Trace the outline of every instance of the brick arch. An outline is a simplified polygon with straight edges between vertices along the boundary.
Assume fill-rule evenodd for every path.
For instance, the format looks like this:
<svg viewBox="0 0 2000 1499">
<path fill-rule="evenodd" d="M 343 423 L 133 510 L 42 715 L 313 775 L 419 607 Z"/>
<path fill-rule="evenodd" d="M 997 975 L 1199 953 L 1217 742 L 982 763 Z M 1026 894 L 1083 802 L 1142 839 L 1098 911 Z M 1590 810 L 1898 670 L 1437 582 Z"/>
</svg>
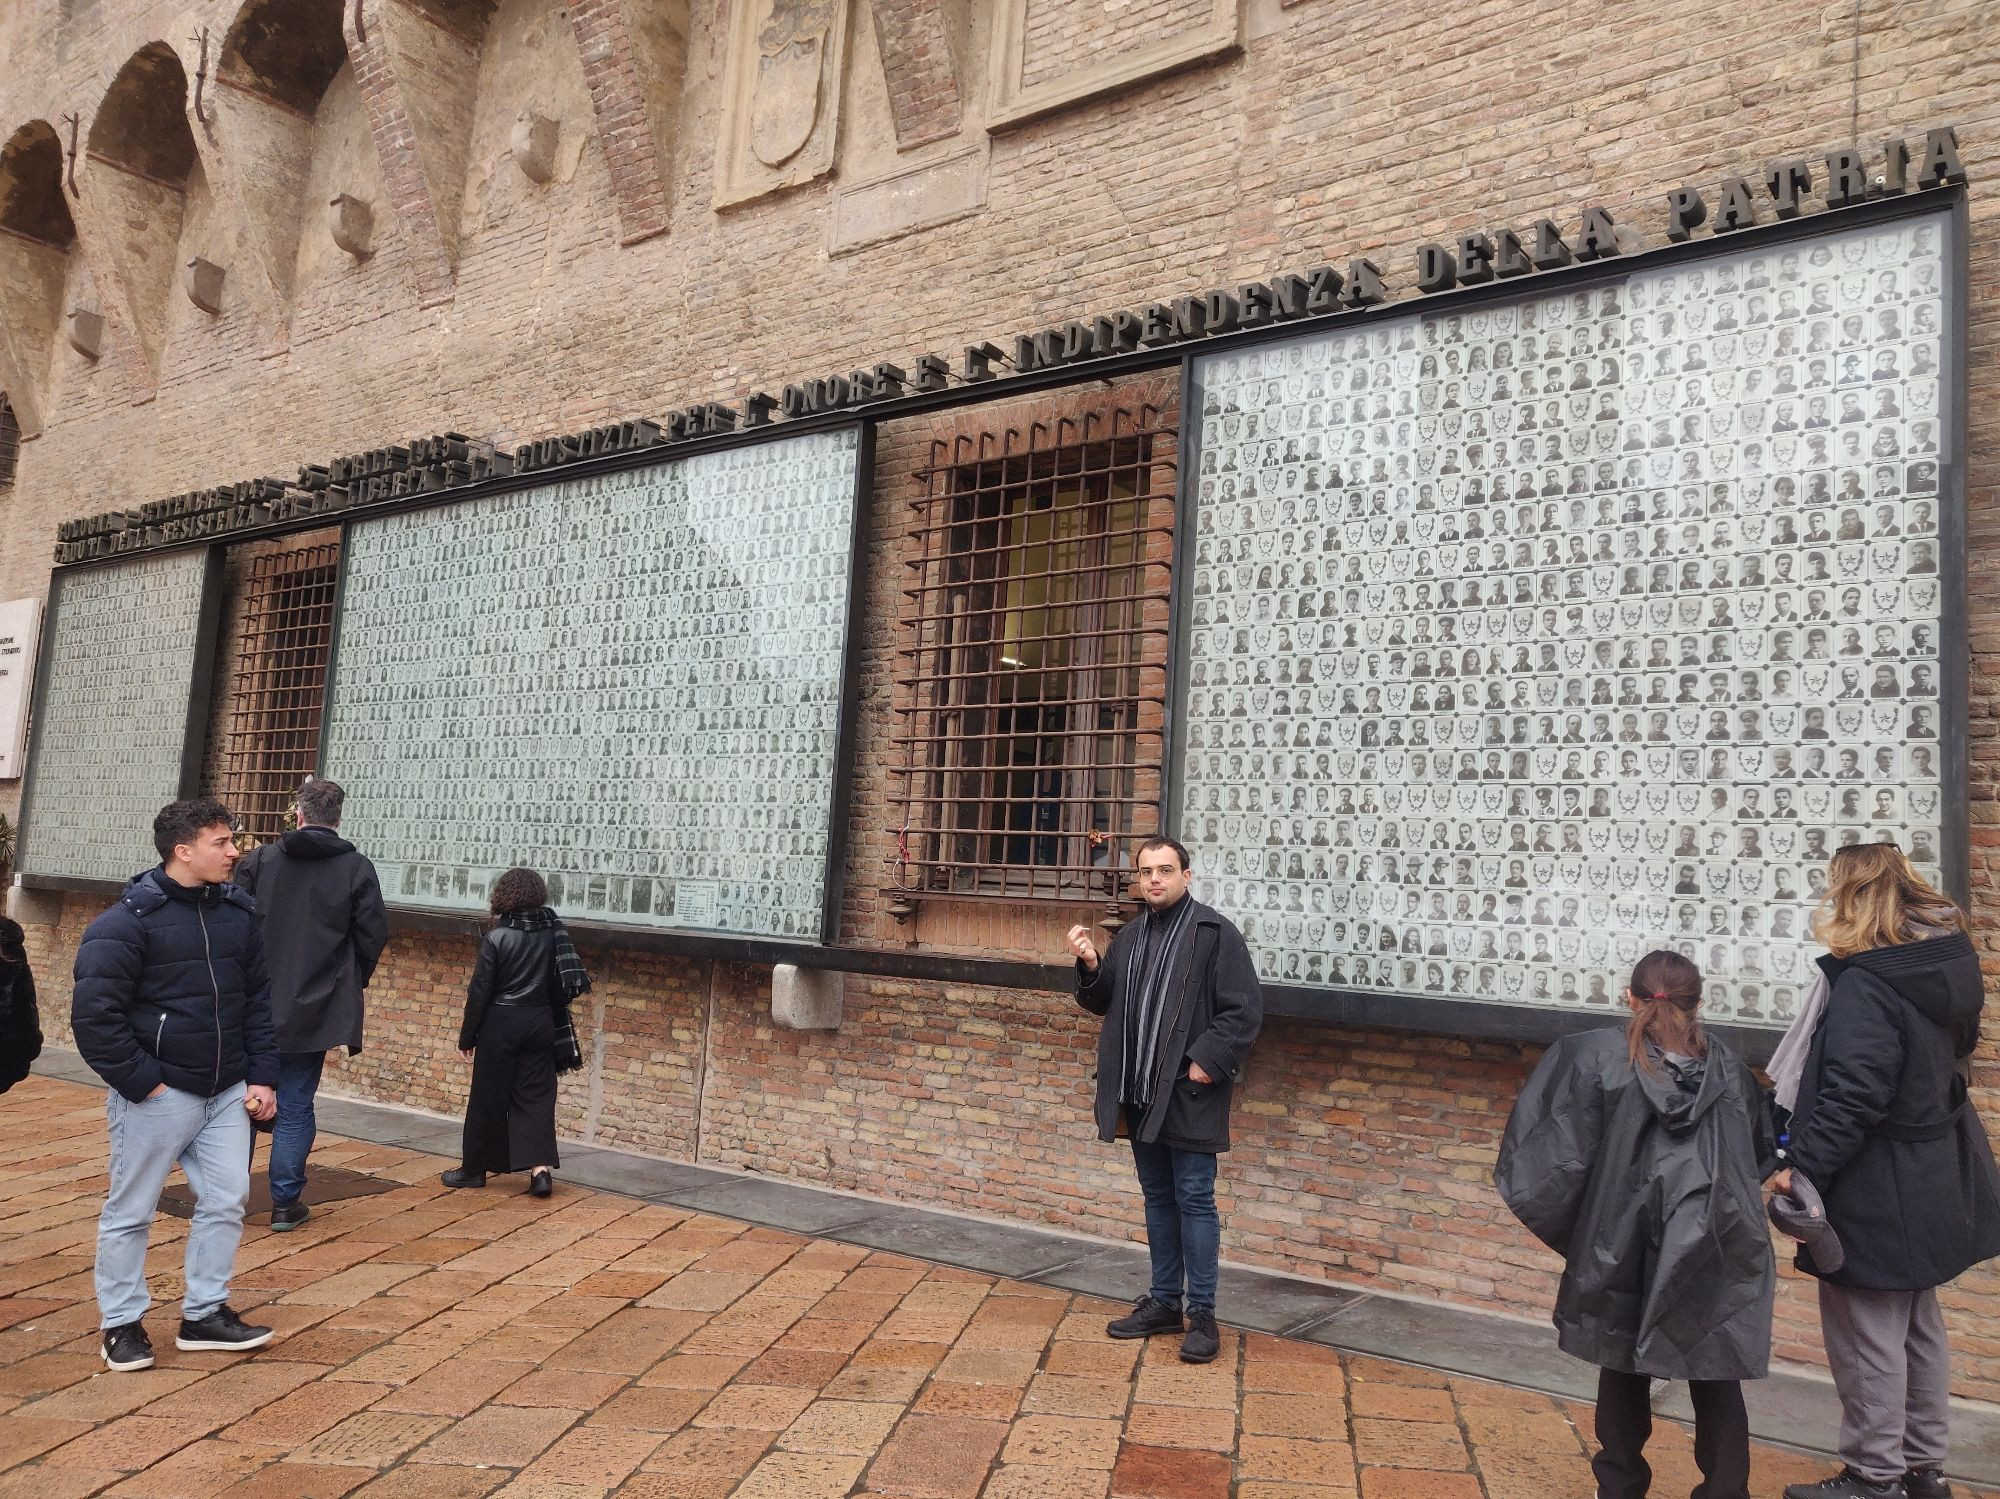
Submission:
<svg viewBox="0 0 2000 1499">
<path fill-rule="evenodd" d="M 343 0 L 247 0 L 233 18 L 224 37 L 216 73 L 217 79 L 310 117 L 348 56 L 342 22 Z"/>
<path fill-rule="evenodd" d="M 63 189 L 63 148 L 55 129 L 45 120 L 32 120 L 18 128 L 0 148 L 0 228 L 66 252 L 75 243 L 76 229 Z"/>
<path fill-rule="evenodd" d="M 157 41 L 146 44 L 131 55 L 112 80 L 91 121 L 86 142 L 89 155 L 114 167 L 178 189 L 183 188 L 197 158 L 194 138 L 186 117 L 188 79 L 180 57 L 167 43 Z"/>
</svg>

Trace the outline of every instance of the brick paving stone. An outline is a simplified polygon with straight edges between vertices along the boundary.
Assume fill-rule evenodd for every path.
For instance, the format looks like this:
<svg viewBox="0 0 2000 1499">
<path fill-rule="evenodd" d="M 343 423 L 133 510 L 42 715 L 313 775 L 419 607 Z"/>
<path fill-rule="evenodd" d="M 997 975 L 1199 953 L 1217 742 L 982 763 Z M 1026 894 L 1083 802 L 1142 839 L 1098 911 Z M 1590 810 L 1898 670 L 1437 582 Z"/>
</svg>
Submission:
<svg viewBox="0 0 2000 1499">
<path fill-rule="evenodd" d="M 980 1499 L 1103 1499 L 1108 1491 L 1110 1475 L 1100 1470 L 1064 1469 L 1025 1465 L 1012 1465 L 999 1467 L 981 1492 Z"/>
<path fill-rule="evenodd" d="M 239 1420 L 328 1372 L 324 1366 L 261 1358 L 237 1362 L 144 1407 L 144 1414 L 214 1427 L 223 1426 Z"/>
<path fill-rule="evenodd" d="M 432 1466 L 417 1468 L 405 1466 L 373 1479 L 354 1492 L 358 1499 L 480 1499 L 509 1481 L 512 1476 L 507 1470 Z"/>
<path fill-rule="evenodd" d="M 532 1372 L 534 1365 L 457 1355 L 375 1402 L 377 1410 L 433 1414 L 461 1417 L 468 1414 Z"/>
<path fill-rule="evenodd" d="M 889 1366 L 863 1366 L 852 1362 L 819 1392 L 827 1397 L 866 1401 L 911 1401 L 924 1386 L 929 1376 L 925 1368 Z"/>
<path fill-rule="evenodd" d="M 1110 1340 L 1101 1337 L 1094 1341 L 1056 1341 L 1051 1344 L 1043 1366 L 1052 1373 L 1101 1376 L 1128 1379 L 1137 1362 L 1141 1350 L 1135 1342 Z"/>
<path fill-rule="evenodd" d="M 0 1415 L 0 1469 L 28 1461 L 46 1451 L 60 1446 L 93 1429 L 94 1422 L 80 1419 L 45 1417 L 17 1412 Z"/>
<path fill-rule="evenodd" d="M 519 1475 L 522 1488 L 529 1489 L 537 1485 L 573 1485 L 601 1493 L 616 1487 L 659 1447 L 664 1439 L 660 1433 L 593 1425 L 579 1425 L 570 1429 Z"/>
<path fill-rule="evenodd" d="M 589 1409 L 605 1401 L 628 1383 L 624 1376 L 569 1369 L 535 1369 L 493 1397 L 498 1404 L 569 1409 Z"/>
<path fill-rule="evenodd" d="M 210 1439 L 192 1443 L 107 1491 L 120 1499 L 206 1499 L 229 1488 L 248 1475 L 263 1469 L 273 1462 L 273 1454 L 266 1448 Z"/>
<path fill-rule="evenodd" d="M 1044 1373 L 1036 1376 L 1028 1388 L 1020 1408 L 1027 1412 L 1102 1418 L 1123 1418 L 1130 1401 L 1130 1387 L 1123 1381 L 1113 1382 L 1095 1378 Z"/>
<path fill-rule="evenodd" d="M 1449 1387 L 1450 1378 L 1441 1372 L 1371 1357 L 1355 1357 L 1347 1362 L 1349 1378 L 1358 1381 L 1373 1381 L 1427 1388 L 1443 1389 Z"/>
<path fill-rule="evenodd" d="M 306 1385 L 266 1405 L 252 1415 L 223 1430 L 219 1435 L 234 1441 L 270 1446 L 287 1453 L 389 1393 L 388 1386 L 323 1381 Z"/>
<path fill-rule="evenodd" d="M 1243 1480 L 1237 1486 L 1235 1499 L 1356 1499 L 1356 1488 L 1321 1484 L 1298 1484 L 1275 1482 L 1264 1480 Z M 1537 1499 L 1554 1499 L 1546 1490 L 1539 1495 Z"/>
<path fill-rule="evenodd" d="M 1126 1421 L 1126 1440 L 1147 1445 L 1193 1448 L 1228 1452 L 1234 1449 L 1236 1438 L 1237 1415 L 1234 1410 L 1140 1405 L 1134 1407 Z"/>
<path fill-rule="evenodd" d="M 448 1427 L 411 1455 L 410 1461 L 419 1464 L 470 1465 L 486 1463 L 509 1468 L 526 1467 L 585 1414 L 579 1410 L 486 1406 Z"/>
<path fill-rule="evenodd" d="M 868 1341 L 876 1326 L 875 1322 L 814 1317 L 805 1317 L 789 1327 L 783 1336 L 782 1346 L 802 1350 L 832 1352 L 849 1356 Z"/>
<path fill-rule="evenodd" d="M 1228 1499 L 1233 1475 L 1230 1460 L 1220 1453 L 1127 1444 L 1121 1450 L 1110 1481 L 1110 1499 Z"/>
<path fill-rule="evenodd" d="M 975 1499 L 985 1483 L 995 1455 L 1007 1438 L 1008 1428 L 1004 1422 L 915 1414 L 905 1417 L 867 1472 L 868 1491 L 924 1499 Z"/>
<path fill-rule="evenodd" d="M 817 1391 L 839 1374 L 846 1365 L 848 1356 L 839 1352 L 784 1347 L 783 1341 L 757 1357 L 742 1373 L 746 1383 L 789 1385 Z"/>
<path fill-rule="evenodd" d="M 1455 1419 L 1456 1405 L 1449 1390 L 1417 1388 L 1373 1382 L 1356 1384 L 1352 1396 L 1352 1409 L 1357 1417 L 1427 1422 L 1449 1422 Z"/>
<path fill-rule="evenodd" d="M 777 1451 L 764 1456 L 736 1489 L 731 1499 L 838 1499 L 848 1493 L 865 1466 L 865 1457 L 835 1454 Z"/>
<path fill-rule="evenodd" d="M 1211 1407 L 1215 1408 L 1234 1407 L 1237 1397 L 1233 1366 L 1220 1360 L 1206 1366 L 1172 1365 L 1142 1366 L 1139 1372 L 1137 1398 L 1147 1404 Z"/>
<path fill-rule="evenodd" d="M 743 1369 L 748 1360 L 739 1356 L 677 1353 L 656 1364 L 638 1379 L 641 1386 L 656 1385 L 718 1391 Z"/>
<path fill-rule="evenodd" d="M 93 1353 L 60 1351 L 51 1351 L 33 1355 L 0 1369 L 0 1395 L 10 1395 L 24 1398 L 45 1395 L 67 1387 L 104 1371 L 101 1359 Z"/>
<path fill-rule="evenodd" d="M 1313 1484 L 1332 1484 L 1352 1476 L 1355 1468 L 1353 1451 L 1343 1442 L 1325 1442 L 1279 1437 L 1244 1436 L 1239 1443 L 1237 1459 L 1240 1476 Z"/>
<path fill-rule="evenodd" d="M 401 1456 L 450 1424 L 446 1417 L 418 1414 L 364 1411 L 349 1418 L 296 1449 L 294 1455 L 299 1461 L 383 1468 L 394 1464 Z"/>
<path fill-rule="evenodd" d="M 204 1434 L 200 1429 L 186 1422 L 165 1420 L 142 1415 L 128 1415 L 99 1426 L 41 1457 L 44 1467 L 75 1467 L 95 1470 L 128 1472 L 146 1468 Z"/>
<path fill-rule="evenodd" d="M 1362 1470 L 1360 1499 L 1483 1499 L 1478 1479 L 1469 1474 L 1413 1469 L 1370 1468 Z"/>
<path fill-rule="evenodd" d="M 203 1372 L 191 1368 L 157 1365 L 153 1369 L 127 1373 L 102 1372 L 98 1376 L 17 1408 L 19 1416 L 104 1422 L 130 1413 L 203 1378 Z"/>
<path fill-rule="evenodd" d="M 711 1394 L 707 1390 L 676 1388 L 667 1386 L 645 1387 L 635 1386 L 620 1393 L 589 1417 L 592 1424 L 669 1434 L 685 1426 L 710 1400 Z"/>
<path fill-rule="evenodd" d="M 1007 1350 L 969 1347 L 961 1343 L 936 1366 L 934 1377 L 938 1379 L 975 1383 L 1003 1384 L 1024 1387 L 1033 1379 L 1040 1362 L 1040 1354 L 1034 1350 Z"/>
<path fill-rule="evenodd" d="M 770 1447 L 775 1434 L 737 1429 L 706 1429 L 690 1427 L 669 1437 L 642 1465 L 642 1473 L 664 1472 L 725 1482 L 721 1492 L 727 1493 Z"/>
<path fill-rule="evenodd" d="M 1039 1415 L 1022 1417 L 1014 1423 L 1003 1451 L 1006 1462 L 1065 1467 L 1111 1469 L 1115 1464 L 1120 1443 L 1121 1425 L 1116 1421 Z"/>
<path fill-rule="evenodd" d="M 296 1463 L 282 1459 L 221 1491 L 219 1499 L 313 1499 L 340 1499 L 371 1479 L 373 1475 L 368 1470 L 334 1465 Z"/>
<path fill-rule="evenodd" d="M 924 1388 L 911 1409 L 926 1414 L 956 1415 L 988 1420 L 1010 1420 L 1019 1408 L 1024 1391 L 1022 1387 L 1010 1384 L 985 1384 L 937 1379 Z"/>
<path fill-rule="evenodd" d="M 1344 1440 L 1347 1435 L 1347 1409 L 1343 1402 L 1312 1395 L 1252 1392 L 1242 1396 L 1241 1421 L 1243 1432 L 1324 1440 Z M 1449 1396 L 1444 1394 L 1442 1414 L 1434 1413 L 1426 1419 L 1451 1421 L 1455 1415 Z M 1405 1393 L 1428 1395 L 1444 1392 L 1414 1391 Z"/>
<path fill-rule="evenodd" d="M 635 1375 L 654 1365 L 688 1334 L 704 1324 L 702 1316 L 633 1306 L 613 1314 L 549 1356 L 549 1366 Z"/>
<path fill-rule="evenodd" d="M 787 1386 L 766 1386 L 735 1384 L 719 1393 L 693 1421 L 696 1426 L 775 1432 L 785 1430 L 813 1401 L 813 1392 Z"/>
<path fill-rule="evenodd" d="M 778 1448 L 796 1452 L 863 1456 L 872 1456 L 883 1444 L 904 1413 L 900 1404 L 844 1401 L 827 1399 L 814 1401 L 777 1439 Z"/>
<path fill-rule="evenodd" d="M 102 1492 L 125 1478 L 125 1473 L 115 1470 L 38 1466 L 13 1469 L 0 1475 L 0 1499 L 79 1499 Z"/>
<path fill-rule="evenodd" d="M 756 1286 L 761 1277 L 745 1273 L 719 1273 L 701 1270 L 687 1270 L 673 1277 L 639 1302 L 642 1307 L 699 1312 L 713 1312 L 725 1309 Z"/>
<path fill-rule="evenodd" d="M 1387 1466 L 1454 1471 L 1465 1469 L 1469 1464 L 1462 1436 L 1455 1424 L 1356 1418 L 1353 1423 L 1356 1459 L 1365 1466 Z"/>
</svg>

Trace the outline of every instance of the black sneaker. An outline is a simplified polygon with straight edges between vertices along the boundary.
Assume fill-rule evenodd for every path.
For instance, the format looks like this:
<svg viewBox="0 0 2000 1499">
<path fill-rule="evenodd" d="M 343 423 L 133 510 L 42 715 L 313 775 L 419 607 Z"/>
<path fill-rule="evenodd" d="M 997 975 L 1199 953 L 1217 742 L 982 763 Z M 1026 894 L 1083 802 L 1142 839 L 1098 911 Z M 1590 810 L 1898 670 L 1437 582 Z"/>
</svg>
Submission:
<svg viewBox="0 0 2000 1499">
<path fill-rule="evenodd" d="M 270 1227 L 273 1232 L 288 1232 L 305 1223 L 310 1216 L 310 1208 L 301 1201 L 284 1204 L 274 1204 L 270 1218 Z"/>
<path fill-rule="evenodd" d="M 486 1172 L 473 1172 L 460 1166 L 441 1173 L 441 1181 L 447 1188 L 483 1188 L 486 1184 Z"/>
<path fill-rule="evenodd" d="M 1817 1483 L 1789 1485 L 1784 1491 L 1784 1499 L 1902 1499 L 1904 1488 L 1902 1481 L 1892 1480 L 1878 1484 L 1867 1479 L 1848 1466 L 1838 1473 Z"/>
<path fill-rule="evenodd" d="M 101 1355 L 108 1369 L 119 1372 L 134 1371 L 153 1367 L 155 1362 L 153 1347 L 141 1322 L 135 1322 L 104 1330 L 101 1345 Z"/>
<path fill-rule="evenodd" d="M 1179 1309 L 1148 1295 L 1139 1300 L 1131 1313 L 1107 1324 L 1108 1336 L 1118 1339 L 1138 1339 L 1166 1333 L 1180 1333 L 1183 1329 L 1183 1319 Z"/>
<path fill-rule="evenodd" d="M 1179 1355 L 1181 1362 L 1193 1364 L 1203 1364 L 1213 1361 L 1219 1353 L 1220 1341 L 1213 1308 L 1197 1306 L 1189 1309 L 1187 1330 L 1184 1336 Z"/>
<path fill-rule="evenodd" d="M 1953 1499 L 1953 1490 L 1940 1469 L 1935 1468 L 1914 1469 L 1906 1473 L 1903 1480 L 1903 1492 L 1907 1499 Z"/>
<path fill-rule="evenodd" d="M 248 1326 L 226 1304 L 198 1321 L 182 1320 L 176 1340 L 176 1347 L 184 1351 L 214 1350 L 229 1351 L 246 1351 L 264 1346 L 273 1337 L 273 1328 Z"/>
</svg>

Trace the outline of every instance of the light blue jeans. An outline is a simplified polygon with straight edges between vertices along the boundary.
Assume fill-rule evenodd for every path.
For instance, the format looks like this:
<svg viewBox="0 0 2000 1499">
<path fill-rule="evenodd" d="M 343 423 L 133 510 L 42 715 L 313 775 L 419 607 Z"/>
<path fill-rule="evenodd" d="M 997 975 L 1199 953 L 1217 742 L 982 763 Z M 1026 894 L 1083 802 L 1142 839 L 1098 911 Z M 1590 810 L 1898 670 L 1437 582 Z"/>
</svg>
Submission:
<svg viewBox="0 0 2000 1499">
<path fill-rule="evenodd" d="M 186 1244 L 183 1317 L 200 1320 L 226 1304 L 248 1196 L 251 1122 L 244 1108 L 245 1086 L 239 1082 L 211 1099 L 172 1089 L 135 1105 L 113 1090 L 108 1096 L 107 1113 L 110 1141 L 110 1188 L 100 1219 L 94 1277 L 102 1329 L 138 1322 L 152 1304 L 144 1272 L 150 1229 L 170 1169 L 179 1162 L 198 1201 Z"/>
</svg>

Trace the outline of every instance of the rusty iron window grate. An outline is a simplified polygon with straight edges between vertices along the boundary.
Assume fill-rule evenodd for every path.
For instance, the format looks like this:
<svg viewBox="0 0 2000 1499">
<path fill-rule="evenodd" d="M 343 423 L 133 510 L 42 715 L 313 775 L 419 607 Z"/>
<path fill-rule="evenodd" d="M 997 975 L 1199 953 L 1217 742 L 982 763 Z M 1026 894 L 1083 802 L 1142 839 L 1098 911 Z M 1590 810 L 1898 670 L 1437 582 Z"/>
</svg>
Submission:
<svg viewBox="0 0 2000 1499">
<path fill-rule="evenodd" d="M 221 796 L 238 816 L 240 829 L 263 841 L 286 831 L 294 795 L 316 764 L 334 622 L 339 550 L 335 543 L 274 553 L 253 561 L 245 588 L 240 662 L 233 682 Z"/>
<path fill-rule="evenodd" d="M 895 888 L 912 894 L 1063 900 L 1115 899 L 1123 896 L 1132 838 L 1157 831 L 1161 787 L 1177 434 L 1170 412 L 1145 403 L 933 443 L 908 531 L 897 693 L 901 826 L 896 857 Z"/>
<path fill-rule="evenodd" d="M 5 394 L 0 392 L 0 490 L 14 485 L 21 440 L 21 435 L 17 417 Z"/>
</svg>

